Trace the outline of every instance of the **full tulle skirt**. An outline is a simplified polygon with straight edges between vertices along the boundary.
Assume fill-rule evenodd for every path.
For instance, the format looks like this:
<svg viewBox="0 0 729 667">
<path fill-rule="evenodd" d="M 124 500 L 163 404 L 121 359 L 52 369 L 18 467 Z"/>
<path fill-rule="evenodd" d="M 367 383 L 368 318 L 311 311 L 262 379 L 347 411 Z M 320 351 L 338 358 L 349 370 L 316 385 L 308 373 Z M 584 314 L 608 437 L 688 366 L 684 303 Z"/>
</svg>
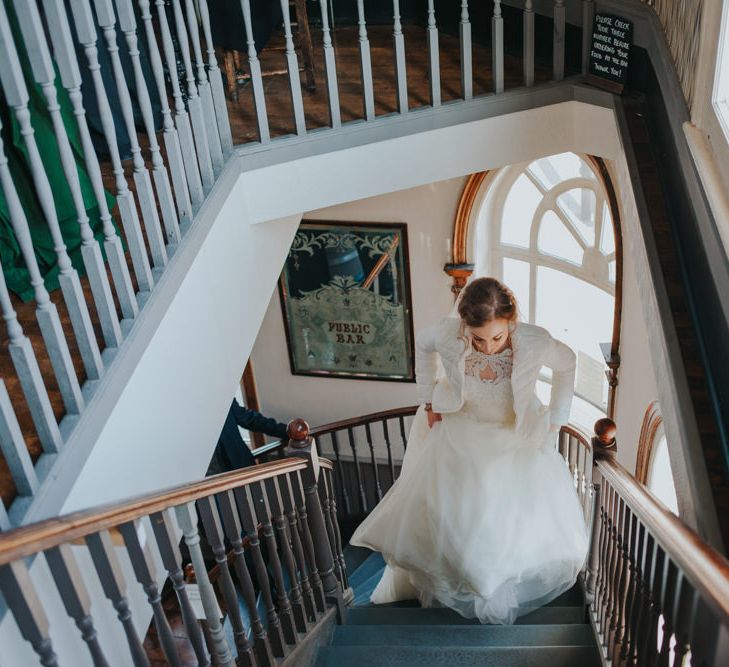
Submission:
<svg viewBox="0 0 729 667">
<path fill-rule="evenodd" d="M 485 623 L 512 624 L 516 618 L 543 605 L 573 586 L 585 560 L 589 540 L 584 517 L 572 477 L 563 459 L 545 439 L 523 439 L 510 426 L 475 421 L 460 413 L 447 415 L 430 430 L 422 410 L 414 420 L 400 478 L 355 533 L 349 543 L 381 552 L 388 566 L 370 600 L 379 603 L 417 597 L 424 606 L 444 606 Z"/>
</svg>

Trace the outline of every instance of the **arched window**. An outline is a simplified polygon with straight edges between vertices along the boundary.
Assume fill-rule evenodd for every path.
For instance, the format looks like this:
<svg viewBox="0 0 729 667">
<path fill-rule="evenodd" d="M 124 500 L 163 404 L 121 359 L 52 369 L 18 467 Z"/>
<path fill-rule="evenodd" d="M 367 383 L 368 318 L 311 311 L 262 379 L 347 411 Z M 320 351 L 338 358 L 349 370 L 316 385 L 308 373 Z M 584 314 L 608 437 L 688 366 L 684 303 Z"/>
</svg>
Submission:
<svg viewBox="0 0 729 667">
<path fill-rule="evenodd" d="M 670 461 L 666 436 L 663 426 L 663 421 L 658 403 L 653 401 L 649 406 L 645 414 L 641 430 L 636 466 L 636 478 L 642 483 L 673 512 L 678 515 L 678 507 L 677 498 Z"/>
<path fill-rule="evenodd" d="M 475 275 L 495 275 L 515 290 L 522 320 L 543 326 L 574 349 L 577 355 L 576 393 L 570 420 L 589 428 L 607 412 L 609 388 L 605 372 L 605 360 L 615 351 L 613 338 L 618 255 L 610 202 L 602 176 L 590 159 L 573 153 L 564 153 L 504 168 L 492 173 L 480 206 L 473 213 L 475 228 L 472 238 Z M 538 391 L 543 400 L 547 399 L 551 377 L 546 368 L 539 379 Z"/>
</svg>

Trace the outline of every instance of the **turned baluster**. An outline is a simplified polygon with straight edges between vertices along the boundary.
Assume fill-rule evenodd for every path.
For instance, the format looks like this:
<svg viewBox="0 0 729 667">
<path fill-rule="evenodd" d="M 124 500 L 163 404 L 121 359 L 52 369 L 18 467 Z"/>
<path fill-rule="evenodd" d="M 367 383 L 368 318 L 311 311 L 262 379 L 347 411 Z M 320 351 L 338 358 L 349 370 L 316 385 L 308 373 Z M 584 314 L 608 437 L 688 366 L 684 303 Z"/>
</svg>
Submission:
<svg viewBox="0 0 729 667">
<path fill-rule="evenodd" d="M 396 478 L 395 470 L 392 453 L 392 448 L 387 421 L 386 419 L 382 421 L 383 434 L 387 450 L 388 464 L 388 468 L 390 472 L 391 486 L 394 485 Z M 337 475 L 341 478 L 341 472 Z"/>
<path fill-rule="evenodd" d="M 25 562 L 21 560 L 0 566 L 0 587 L 4 600 L 14 617 L 23 638 L 30 643 L 38 656 L 40 664 L 46 667 L 58 667 L 57 657 L 54 652 L 49 630 L 49 623 L 41 601 L 32 582 Z"/>
<path fill-rule="evenodd" d="M 95 533 L 87 536 L 86 541 L 97 573 L 106 597 L 110 600 L 117 613 L 118 619 L 122 625 L 130 651 L 133 664 L 137 667 L 149 667 L 149 661 L 133 624 L 131 611 L 126 592 L 126 582 L 109 532 L 105 530 L 100 533 Z"/>
<path fill-rule="evenodd" d="M 219 581 L 233 630 L 234 641 L 237 649 L 237 665 L 252 667 L 255 663 L 252 647 L 247 638 L 246 631 L 240 612 L 237 595 L 229 567 L 224 541 L 223 531 L 214 497 L 207 497 L 197 500 L 197 506 L 207 541 L 212 550 L 220 572 Z"/>
<path fill-rule="evenodd" d="M 624 629 L 619 655 L 621 664 L 627 664 L 631 652 L 631 648 L 635 640 L 635 630 L 636 604 L 640 573 L 637 563 L 642 544 L 643 536 L 642 524 L 631 510 L 630 515 L 630 538 L 627 557 L 628 561 L 628 588 L 626 593 Z"/>
<path fill-rule="evenodd" d="M 95 667 L 108 667 L 108 663 L 100 644 L 90 611 L 91 602 L 77 562 L 72 553 L 70 545 L 64 544 L 57 547 L 52 548 L 45 552 L 45 557 L 66 611 L 81 632 L 82 638 L 86 644 Z"/>
<path fill-rule="evenodd" d="M 383 494 L 379 477 L 379 470 L 374 447 L 372 436 L 370 423 L 366 423 L 365 426 L 366 439 L 369 447 L 372 466 L 372 470 L 374 479 L 375 491 L 378 503 L 382 498 Z"/>
<path fill-rule="evenodd" d="M 319 573 L 316 558 L 313 539 L 309 525 L 302 479 L 300 473 L 297 472 L 290 475 L 291 487 L 293 494 L 300 526 L 303 538 L 303 545 L 309 569 L 316 606 L 319 612 L 323 613 L 326 609 L 326 604 L 324 588 Z"/>
<path fill-rule="evenodd" d="M 679 592 L 677 588 L 678 570 L 675 564 L 666 555 L 666 563 L 661 591 L 661 596 L 660 601 L 663 618 L 662 631 L 662 637 L 657 662 L 657 667 L 668 667 L 670 662 L 670 655 L 672 650 L 671 643 L 674 633 L 674 621 L 673 612 Z"/>
<path fill-rule="evenodd" d="M 245 30 L 249 68 L 253 93 L 253 97 L 259 133 L 259 138 L 261 143 L 266 143 L 270 141 L 270 131 L 268 121 L 261 67 L 256 51 L 254 38 L 252 28 L 252 21 L 250 4 L 250 0 L 241 0 L 241 4 Z"/>
<path fill-rule="evenodd" d="M 315 622 L 317 613 L 315 599 L 309 574 L 309 565 L 307 564 L 300 533 L 300 528 L 296 508 L 294 491 L 292 487 L 292 477 L 288 474 L 278 478 L 278 482 L 287 519 L 297 568 L 300 576 L 303 600 L 308 620 Z"/>
<path fill-rule="evenodd" d="M 267 633 L 258 612 L 256 594 L 248 568 L 242 537 L 242 529 L 230 491 L 218 494 L 216 498 L 221 515 L 226 536 L 231 544 L 234 555 L 234 569 L 249 613 L 254 639 L 256 657 L 259 667 L 270 667 L 276 663 L 274 655 L 283 656 L 285 652 L 280 623 L 273 604 L 264 562 L 263 567 L 264 577 L 259 584 L 265 605 L 269 612 Z M 251 552 L 257 573 L 259 569 L 256 561 L 260 554 L 256 555 L 251 544 Z M 256 532 L 256 550 L 259 548 Z"/>
<path fill-rule="evenodd" d="M 360 55 L 360 66 L 363 91 L 363 97 L 364 117 L 366 121 L 373 120 L 375 116 L 371 58 L 370 44 L 367 33 L 364 9 L 364 0 L 357 0 L 358 22 L 358 36 Z"/>
<path fill-rule="evenodd" d="M 472 53 L 472 41 L 471 26 L 468 7 L 468 0 L 461 0 L 461 11 L 459 25 L 461 76 L 461 89 L 463 100 L 469 100 L 473 98 Z"/>
<path fill-rule="evenodd" d="M 175 640 L 164 610 L 158 585 L 158 574 L 152 557 L 147 546 L 140 541 L 140 535 L 145 536 L 144 527 L 139 519 L 131 522 L 120 525 L 119 528 L 137 580 L 142 587 L 153 610 L 153 620 L 166 661 L 173 667 L 180 667 L 181 663 L 177 651 Z"/>
<path fill-rule="evenodd" d="M 234 495 L 243 527 L 248 537 L 259 587 L 263 593 L 270 625 L 274 617 L 280 626 L 285 644 L 295 644 L 297 639 L 290 601 L 286 592 L 283 575 L 270 521 L 270 510 L 264 500 L 259 508 L 260 496 L 254 499 L 250 487 L 242 487 L 234 490 Z M 268 569 L 263 557 L 258 536 L 258 527 L 259 521 L 267 550 L 267 554 L 276 590 L 278 613 L 274 604 L 269 580 Z"/>
<path fill-rule="evenodd" d="M 203 634 L 188 596 L 186 585 L 181 565 L 181 556 L 178 545 L 179 539 L 173 528 L 173 523 L 165 512 L 157 512 L 150 515 L 150 520 L 162 561 L 167 571 L 178 599 L 186 631 L 194 650 L 198 663 L 207 666 L 210 662 L 205 646 Z"/>
<path fill-rule="evenodd" d="M 343 478 L 344 472 L 340 455 L 338 438 L 336 432 L 331 432 L 330 437 L 335 458 L 338 475 L 341 496 L 343 500 L 346 514 L 349 515 L 352 511 L 352 504 L 350 500 L 348 490 Z"/>
<path fill-rule="evenodd" d="M 332 519 L 331 505 L 327 485 L 325 471 L 322 471 L 319 478 L 318 489 L 319 500 L 322 508 L 329 544 L 333 558 L 333 564 L 335 575 L 344 589 L 344 575 L 342 571 L 340 562 L 337 556 L 337 551 L 334 534 L 334 526 Z"/>
<path fill-rule="evenodd" d="M 397 104 L 399 113 L 403 114 L 408 112 L 408 96 L 405 45 L 405 40 L 402 28 L 399 0 L 393 0 L 393 36 L 395 59 L 395 67 L 397 83 Z"/>
<path fill-rule="evenodd" d="M 303 633 L 307 631 L 306 615 L 297 567 L 287 531 L 288 523 L 278 482 L 276 478 L 268 478 L 264 483 L 257 485 L 261 492 L 261 496 L 265 496 L 268 502 L 275 529 L 279 550 L 288 575 L 290 587 L 290 597 L 295 625 L 298 632 Z"/>
<path fill-rule="evenodd" d="M 366 493 L 364 486 L 361 468 L 354 433 L 352 426 L 347 428 L 348 436 L 348 440 L 352 454 L 353 460 L 353 466 L 354 470 L 359 494 L 360 508 L 362 512 L 367 512 L 369 508 Z"/>
<path fill-rule="evenodd" d="M 306 125 L 301 87 L 301 83 L 299 73 L 298 60 L 295 49 L 291 27 L 290 12 L 290 8 L 288 0 L 280 0 L 283 15 L 285 46 L 285 55 L 289 79 L 290 89 L 296 132 L 299 135 L 306 135 Z"/>
</svg>

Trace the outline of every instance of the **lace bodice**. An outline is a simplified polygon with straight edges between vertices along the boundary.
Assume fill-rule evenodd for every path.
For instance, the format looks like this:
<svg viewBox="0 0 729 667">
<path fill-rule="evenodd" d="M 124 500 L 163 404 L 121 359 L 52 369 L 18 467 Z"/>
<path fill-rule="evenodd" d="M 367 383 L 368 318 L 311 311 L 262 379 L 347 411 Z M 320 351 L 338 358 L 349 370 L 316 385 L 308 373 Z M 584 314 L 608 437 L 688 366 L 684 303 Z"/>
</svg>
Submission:
<svg viewBox="0 0 729 667">
<path fill-rule="evenodd" d="M 513 363 L 513 352 L 508 348 L 498 353 L 488 354 L 474 350 L 465 359 L 465 388 L 464 404 L 461 412 L 476 421 L 502 424 L 514 422 L 513 397 L 511 382 L 511 375 Z"/>
</svg>

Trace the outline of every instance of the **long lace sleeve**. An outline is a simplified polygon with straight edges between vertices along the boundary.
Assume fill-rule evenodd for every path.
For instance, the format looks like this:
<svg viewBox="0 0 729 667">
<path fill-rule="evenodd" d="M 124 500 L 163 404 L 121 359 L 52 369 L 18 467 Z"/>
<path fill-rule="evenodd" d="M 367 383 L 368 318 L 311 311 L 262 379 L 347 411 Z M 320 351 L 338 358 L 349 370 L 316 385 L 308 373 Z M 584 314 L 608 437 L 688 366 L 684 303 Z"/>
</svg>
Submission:
<svg viewBox="0 0 729 667">
<path fill-rule="evenodd" d="M 434 325 L 420 331 L 417 335 L 415 343 L 415 368 L 418 400 L 421 404 L 431 402 L 437 374 L 437 364 L 436 339 L 439 325 Z"/>
<path fill-rule="evenodd" d="M 576 357 L 572 349 L 560 341 L 552 338 L 548 347 L 548 354 L 544 364 L 553 370 L 550 404 L 550 421 L 553 426 L 560 426 L 568 422 L 574 389 L 576 362 Z"/>
</svg>

